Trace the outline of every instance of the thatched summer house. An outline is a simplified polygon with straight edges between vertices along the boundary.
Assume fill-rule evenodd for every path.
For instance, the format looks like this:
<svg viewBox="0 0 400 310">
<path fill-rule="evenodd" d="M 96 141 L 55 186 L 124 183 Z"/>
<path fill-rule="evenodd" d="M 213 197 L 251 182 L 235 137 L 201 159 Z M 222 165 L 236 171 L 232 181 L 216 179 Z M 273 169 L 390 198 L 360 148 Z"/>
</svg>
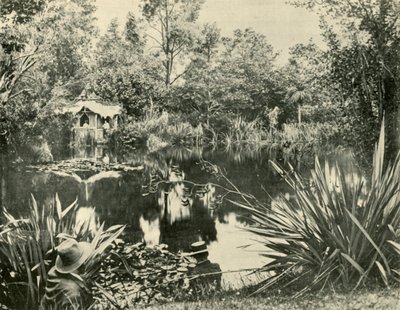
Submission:
<svg viewBox="0 0 400 310">
<path fill-rule="evenodd" d="M 73 134 L 73 141 L 78 144 L 88 144 L 103 143 L 107 140 L 107 136 L 117 128 L 120 120 L 121 111 L 121 107 L 117 105 L 106 105 L 97 99 L 87 99 L 78 101 L 73 105 L 65 108 L 63 113 L 73 113 L 76 118 L 74 126 L 72 130 Z"/>
</svg>

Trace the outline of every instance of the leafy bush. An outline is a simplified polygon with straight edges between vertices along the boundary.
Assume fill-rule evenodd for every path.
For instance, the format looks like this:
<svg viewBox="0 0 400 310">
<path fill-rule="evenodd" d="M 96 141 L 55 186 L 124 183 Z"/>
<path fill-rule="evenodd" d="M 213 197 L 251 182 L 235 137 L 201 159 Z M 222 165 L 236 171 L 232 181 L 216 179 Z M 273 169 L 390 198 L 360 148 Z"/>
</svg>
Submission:
<svg viewBox="0 0 400 310">
<path fill-rule="evenodd" d="M 169 121 L 169 117 L 168 113 L 164 113 L 159 116 L 157 116 L 150 118 L 146 118 L 141 121 L 136 121 L 130 120 L 128 124 L 124 126 L 119 129 L 119 134 L 122 144 L 128 145 L 141 146 L 145 145 L 150 135 L 159 132 L 164 128 L 168 126 Z"/>
<path fill-rule="evenodd" d="M 369 187 L 356 175 L 348 175 L 338 165 L 331 167 L 326 163 L 325 169 L 321 168 L 320 163 L 316 160 L 310 184 L 293 171 L 286 172 L 275 163 L 273 165 L 286 181 L 295 194 L 295 200 L 288 200 L 283 196 L 274 202 L 272 209 L 262 204 L 251 205 L 238 203 L 251 212 L 253 224 L 250 230 L 264 238 L 264 243 L 268 250 L 263 255 L 272 260 L 261 269 L 272 276 L 262 283 L 260 290 L 279 284 L 285 286 L 297 284 L 302 288 L 295 295 L 300 295 L 311 289 L 340 282 L 344 285 L 356 288 L 368 280 L 379 279 L 387 286 L 393 281 L 400 281 L 400 178 L 400 156 L 385 168 L 384 163 L 384 130 L 382 125 L 380 141 L 375 151 L 372 174 Z"/>
<path fill-rule="evenodd" d="M 268 140 L 270 144 L 281 152 L 281 156 L 285 161 L 290 162 L 298 161 L 302 157 L 306 155 L 313 156 L 322 152 L 326 153 L 328 148 L 332 148 L 340 146 L 341 142 L 341 138 L 339 136 L 339 127 L 334 123 L 319 123 L 311 124 L 304 123 L 300 124 L 284 124 L 281 130 L 269 135 Z"/>
<path fill-rule="evenodd" d="M 336 122 L 339 116 L 340 117 L 342 112 L 338 106 L 331 103 L 327 103 L 325 104 L 312 106 L 310 105 L 303 105 L 301 109 L 302 117 L 302 121 L 306 123 L 317 123 Z"/>
<path fill-rule="evenodd" d="M 74 121 L 74 117 L 71 113 L 66 114 L 54 113 L 54 107 L 46 107 L 37 115 L 35 121 L 17 122 L 13 134 L 10 138 L 10 142 L 11 150 L 15 151 L 16 155 L 23 159 L 26 162 L 48 162 L 53 160 L 53 158 L 62 158 L 66 155 L 66 151 L 70 142 L 71 134 L 71 130 Z"/>
</svg>

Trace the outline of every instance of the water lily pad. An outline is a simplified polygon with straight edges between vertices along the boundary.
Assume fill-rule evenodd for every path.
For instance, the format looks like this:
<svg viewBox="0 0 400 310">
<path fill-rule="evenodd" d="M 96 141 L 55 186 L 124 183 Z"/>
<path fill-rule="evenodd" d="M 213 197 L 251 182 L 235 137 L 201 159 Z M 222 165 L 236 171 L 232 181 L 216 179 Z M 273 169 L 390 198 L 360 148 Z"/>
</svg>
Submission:
<svg viewBox="0 0 400 310">
<path fill-rule="evenodd" d="M 188 273 L 188 268 L 184 267 L 181 267 L 177 268 L 177 271 L 186 273 L 187 271 Z"/>
</svg>

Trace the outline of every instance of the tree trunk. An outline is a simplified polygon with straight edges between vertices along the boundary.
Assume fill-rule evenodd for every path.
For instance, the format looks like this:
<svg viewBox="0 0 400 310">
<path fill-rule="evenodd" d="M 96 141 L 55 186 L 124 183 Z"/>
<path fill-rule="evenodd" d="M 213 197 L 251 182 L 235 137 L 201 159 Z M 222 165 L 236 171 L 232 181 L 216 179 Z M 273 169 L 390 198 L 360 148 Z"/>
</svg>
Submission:
<svg viewBox="0 0 400 310">
<path fill-rule="evenodd" d="M 154 109 L 154 105 L 153 100 L 151 95 L 150 98 L 150 107 L 149 116 L 151 120 L 153 117 Z"/>
<path fill-rule="evenodd" d="M 301 124 L 301 106 L 302 105 L 298 104 L 298 123 Z"/>
<path fill-rule="evenodd" d="M 4 156 L 3 157 L 0 153 L 0 173 L 1 177 L 0 182 L 0 213 L 1 211 L 2 213 L 5 202 L 6 196 L 6 182 L 5 178 L 6 174 L 6 170 Z"/>
</svg>

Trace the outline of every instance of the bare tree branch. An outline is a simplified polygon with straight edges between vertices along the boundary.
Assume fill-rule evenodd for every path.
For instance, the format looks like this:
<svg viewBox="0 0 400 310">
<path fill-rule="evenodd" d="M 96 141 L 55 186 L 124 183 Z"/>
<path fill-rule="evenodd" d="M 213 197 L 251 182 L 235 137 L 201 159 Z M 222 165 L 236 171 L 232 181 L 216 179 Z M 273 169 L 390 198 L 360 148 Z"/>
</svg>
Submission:
<svg viewBox="0 0 400 310">
<path fill-rule="evenodd" d="M 188 72 L 192 69 L 192 66 L 189 65 L 184 71 L 179 74 L 172 80 L 170 84 L 172 85 L 173 83 Z"/>
<path fill-rule="evenodd" d="M 163 35 L 162 31 L 161 31 L 156 27 L 152 25 L 149 25 L 150 28 L 156 31 L 162 36 Z"/>
<path fill-rule="evenodd" d="M 158 39 L 153 36 L 149 34 L 147 34 L 147 36 L 154 40 L 156 43 L 160 45 L 161 48 L 163 45 Z"/>
</svg>

